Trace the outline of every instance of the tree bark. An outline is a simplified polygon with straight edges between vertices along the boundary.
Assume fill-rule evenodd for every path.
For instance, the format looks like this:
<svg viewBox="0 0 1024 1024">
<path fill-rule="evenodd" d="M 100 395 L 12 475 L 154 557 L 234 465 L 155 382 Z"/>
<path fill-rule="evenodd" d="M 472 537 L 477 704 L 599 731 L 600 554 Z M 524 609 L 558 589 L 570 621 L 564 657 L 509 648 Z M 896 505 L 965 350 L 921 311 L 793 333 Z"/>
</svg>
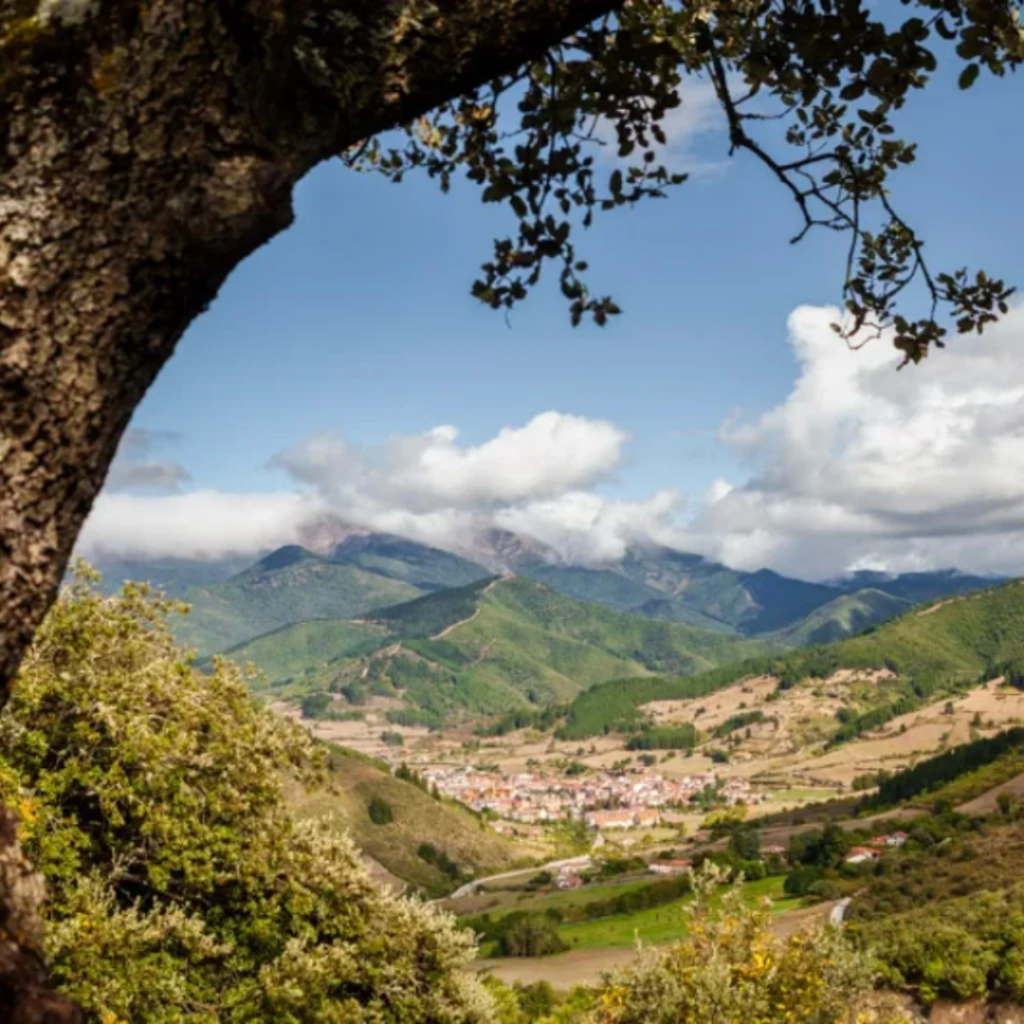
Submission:
<svg viewBox="0 0 1024 1024">
<path fill-rule="evenodd" d="M 206 308 L 234 266 L 290 223 L 292 187 L 312 166 L 524 62 L 622 2 L 613 0 L 157 0 L 147 5 L 117 0 L 0 0 L 0 708 L 33 633 L 52 601 L 79 530 L 94 501 L 130 416 L 190 322 Z M 41 989 L 39 928 L 26 926 L 38 893 L 26 879 L 9 814 L 0 810 L 0 1004 L 0 1020 L 73 1020 L 76 1012 Z"/>
</svg>

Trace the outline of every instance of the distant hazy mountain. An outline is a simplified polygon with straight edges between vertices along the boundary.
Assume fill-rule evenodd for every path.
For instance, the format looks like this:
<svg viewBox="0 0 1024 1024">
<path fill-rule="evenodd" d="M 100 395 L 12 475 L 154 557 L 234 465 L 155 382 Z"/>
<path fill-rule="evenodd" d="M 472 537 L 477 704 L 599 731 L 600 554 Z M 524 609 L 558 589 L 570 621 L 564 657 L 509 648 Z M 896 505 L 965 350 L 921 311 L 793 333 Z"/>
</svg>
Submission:
<svg viewBox="0 0 1024 1024">
<path fill-rule="evenodd" d="M 216 559 L 155 558 L 113 559 L 100 556 L 93 559 L 94 566 L 103 574 L 103 590 L 111 594 L 120 589 L 126 581 L 146 582 L 174 597 L 183 597 L 190 587 L 211 585 L 225 582 L 244 570 L 253 563 L 254 555 L 234 555 Z"/>
<path fill-rule="evenodd" d="M 175 631 L 179 639 L 205 654 L 230 648 L 251 638 L 291 623 L 324 618 L 355 618 L 373 609 L 403 601 L 423 593 L 420 589 L 402 581 L 367 571 L 355 566 L 335 563 L 298 546 L 291 546 L 275 551 L 227 582 L 190 588 L 183 596 L 191 606 L 191 614 L 175 621 Z"/>
<path fill-rule="evenodd" d="M 364 534 L 350 536 L 335 548 L 330 557 L 332 562 L 356 566 L 370 572 L 408 583 L 421 589 L 434 590 L 465 585 L 490 575 L 487 569 L 451 553 L 423 545 L 389 534 Z"/>
<path fill-rule="evenodd" d="M 584 568 L 561 565 L 534 558 L 521 558 L 515 567 L 517 573 L 536 579 L 559 591 L 581 600 L 592 601 L 635 614 L 746 635 L 768 633 L 792 624 L 842 593 L 835 587 L 786 578 L 767 569 L 752 573 L 738 571 L 695 555 L 666 548 L 634 549 L 620 562 L 597 568 Z"/>
<path fill-rule="evenodd" d="M 929 601 L 938 597 L 990 587 L 1007 579 L 1002 576 L 980 576 L 969 574 L 951 568 L 937 571 L 896 574 L 873 571 L 859 571 L 834 581 L 833 585 L 850 592 L 867 588 L 873 588 L 913 603 Z"/>
<path fill-rule="evenodd" d="M 171 559 L 100 562 L 111 590 L 127 578 L 147 580 L 193 603 L 195 611 L 181 635 L 205 651 L 231 646 L 278 626 L 310 618 L 358 616 L 371 608 L 479 580 L 494 571 L 528 577 L 570 597 L 639 616 L 745 636 L 777 635 L 797 644 L 836 640 L 898 613 L 903 602 L 914 603 L 989 586 L 994 580 L 950 570 L 901 574 L 862 571 L 822 584 L 789 578 L 769 570 L 742 572 L 693 554 L 660 547 L 631 549 L 621 561 L 593 567 L 564 564 L 549 547 L 497 528 L 466 541 L 481 562 L 392 535 L 367 532 L 329 518 L 306 531 L 317 550 L 293 545 L 265 555 L 251 567 L 239 556 L 212 561 Z"/>
</svg>

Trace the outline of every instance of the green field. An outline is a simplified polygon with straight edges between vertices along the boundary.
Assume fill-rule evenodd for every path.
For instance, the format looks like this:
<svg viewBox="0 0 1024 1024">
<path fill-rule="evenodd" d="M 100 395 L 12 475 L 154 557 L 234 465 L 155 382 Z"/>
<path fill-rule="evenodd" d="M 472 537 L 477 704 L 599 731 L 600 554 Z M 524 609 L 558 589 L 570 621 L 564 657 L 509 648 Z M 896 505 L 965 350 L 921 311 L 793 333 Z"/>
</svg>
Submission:
<svg viewBox="0 0 1024 1024">
<path fill-rule="evenodd" d="M 682 910 L 692 897 L 684 897 L 672 903 L 643 910 L 631 915 L 622 915 L 562 925 L 558 932 L 571 949 L 596 949 L 634 946 L 638 939 L 647 945 L 660 945 L 679 940 L 685 933 L 685 916 Z M 772 913 L 782 913 L 800 906 L 801 899 L 782 899 L 784 878 L 778 876 L 747 883 L 743 886 L 744 895 L 752 900 L 767 896 L 773 900 Z"/>
<path fill-rule="evenodd" d="M 583 905 L 594 900 L 610 899 L 652 885 L 650 876 L 626 882 L 611 882 L 567 891 L 553 890 L 542 895 L 525 890 L 513 893 L 495 893 L 495 897 L 501 899 L 501 903 L 490 909 L 484 908 L 478 912 L 496 920 L 511 913 L 523 911 L 541 913 L 549 909 L 561 909 Z"/>
<path fill-rule="evenodd" d="M 835 796 L 835 791 L 821 788 L 795 788 L 773 792 L 768 799 L 772 802 L 785 802 L 814 801 L 825 800 Z"/>
</svg>

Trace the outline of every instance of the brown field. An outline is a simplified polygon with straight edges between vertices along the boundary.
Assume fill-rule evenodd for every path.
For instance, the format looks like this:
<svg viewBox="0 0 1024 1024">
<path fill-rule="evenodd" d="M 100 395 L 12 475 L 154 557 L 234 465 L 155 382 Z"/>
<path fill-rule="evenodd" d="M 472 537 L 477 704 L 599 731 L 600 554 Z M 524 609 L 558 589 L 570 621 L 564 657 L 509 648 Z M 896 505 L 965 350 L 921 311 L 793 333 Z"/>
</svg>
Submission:
<svg viewBox="0 0 1024 1024">
<path fill-rule="evenodd" d="M 998 798 L 1001 793 L 1008 793 L 1019 801 L 1024 795 L 1024 775 L 1020 775 L 959 806 L 957 809 L 963 813 L 971 815 L 982 816 L 994 813 L 998 808 Z"/>
<path fill-rule="evenodd" d="M 271 709 L 283 716 L 298 722 L 316 739 L 337 743 L 365 754 L 379 757 L 394 749 L 381 742 L 380 735 L 385 730 L 402 734 L 406 747 L 412 747 L 429 736 L 428 730 L 422 727 L 412 728 L 394 725 L 387 721 L 386 712 L 402 706 L 402 702 L 392 698 L 374 697 L 358 710 L 365 711 L 366 719 L 353 721 L 312 721 L 302 719 L 299 709 L 293 704 L 281 701 L 270 704 Z"/>
<path fill-rule="evenodd" d="M 557 991 L 565 991 L 576 985 L 594 985 L 600 983 L 603 975 L 630 964 L 637 956 L 637 950 L 619 948 L 599 950 L 575 950 L 549 957 L 485 959 L 475 961 L 474 966 L 481 971 L 490 972 L 508 985 L 517 981 L 527 984 L 539 981 L 548 981 Z"/>
<path fill-rule="evenodd" d="M 594 985 L 600 983 L 603 975 L 627 966 L 636 960 L 638 949 L 614 949 L 575 950 L 549 957 L 531 958 L 498 958 L 477 960 L 474 965 L 478 970 L 490 972 L 507 984 L 518 982 L 528 984 L 539 981 L 548 981 L 557 991 L 565 991 L 575 985 Z M 827 922 L 833 903 L 798 909 L 779 915 L 772 920 L 772 931 L 781 937 Z"/>
</svg>

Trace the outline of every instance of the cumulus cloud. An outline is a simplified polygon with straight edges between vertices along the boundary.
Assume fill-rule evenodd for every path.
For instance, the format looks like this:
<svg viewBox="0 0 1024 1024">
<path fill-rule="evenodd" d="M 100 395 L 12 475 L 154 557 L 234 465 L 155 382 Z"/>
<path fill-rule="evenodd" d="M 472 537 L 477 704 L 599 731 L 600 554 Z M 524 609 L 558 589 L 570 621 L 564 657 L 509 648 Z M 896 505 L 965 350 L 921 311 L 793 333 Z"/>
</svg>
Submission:
<svg viewBox="0 0 1024 1024">
<path fill-rule="evenodd" d="M 564 560 L 585 562 L 618 558 L 633 537 L 648 534 L 659 517 L 668 514 L 666 497 L 658 496 L 648 502 L 610 502 L 588 489 L 611 476 L 621 464 L 628 435 L 612 423 L 548 410 L 522 426 L 504 428 L 493 438 L 477 446 L 459 445 L 457 428 L 445 425 L 416 436 L 396 437 L 376 449 L 358 449 L 336 434 L 318 434 L 275 456 L 270 463 L 306 486 L 346 521 L 372 529 L 387 531 L 471 555 L 478 552 L 477 539 L 493 528 L 512 530 L 549 548 Z"/>
<path fill-rule="evenodd" d="M 99 496 L 79 538 L 77 552 L 88 558 L 117 557 L 176 557 L 206 559 L 232 554 L 252 553 L 299 541 L 304 526 L 325 512 L 310 496 L 284 493 L 228 493 L 210 490 L 199 490 L 190 493 L 154 496 L 104 492 Z"/>
<path fill-rule="evenodd" d="M 495 525 L 543 544 L 568 563 L 588 565 L 610 563 L 621 560 L 629 547 L 637 545 L 663 544 L 673 546 L 683 542 L 684 536 L 677 524 L 677 517 L 683 506 L 683 498 L 678 492 L 665 489 L 642 501 L 612 500 L 592 492 L 570 492 L 551 499 L 498 510 L 494 518 Z"/>
<path fill-rule="evenodd" d="M 355 527 L 393 533 L 448 549 L 477 554 L 479 537 L 495 527 L 515 530 L 568 560 L 591 561 L 620 557 L 626 545 L 641 537 L 663 532 L 676 499 L 667 493 L 642 502 L 607 501 L 589 489 L 612 476 L 622 462 L 628 435 L 612 423 L 548 410 L 521 426 L 507 427 L 480 445 L 460 445 L 457 428 L 444 424 L 419 435 L 394 437 L 376 448 L 361 448 L 332 433 L 320 433 L 272 457 L 270 466 L 286 472 L 300 493 L 232 494 L 210 491 L 148 497 L 106 491 L 99 499 L 78 547 L 85 554 L 183 555 L 202 558 L 302 541 L 317 518 L 329 514 Z"/>
<path fill-rule="evenodd" d="M 698 154 L 698 147 L 705 136 L 723 132 L 726 126 L 724 114 L 712 84 L 706 79 L 694 78 L 685 80 L 681 88 L 682 104 L 668 113 L 662 125 L 665 132 L 668 155 L 666 166 L 698 176 L 706 175 L 720 170 L 724 165 L 724 161 L 718 160 L 711 161 Z"/>
<path fill-rule="evenodd" d="M 738 453 L 749 471 L 747 479 L 718 479 L 694 500 L 667 487 L 642 500 L 614 500 L 600 492 L 623 463 L 629 436 L 615 424 L 550 410 L 478 444 L 463 444 L 455 427 L 443 424 L 418 435 L 396 437 L 375 448 L 357 447 L 338 434 L 318 434 L 274 456 L 270 464 L 287 475 L 295 493 L 227 494 L 212 490 L 154 495 L 118 492 L 130 481 L 137 490 L 156 441 L 146 435 L 127 441 L 78 546 L 86 553 L 212 557 L 307 542 L 313 526 L 331 515 L 356 528 L 385 531 L 479 558 L 481 539 L 494 529 L 511 531 L 564 562 L 590 565 L 614 562 L 633 545 L 660 544 L 705 555 L 741 569 L 768 567 L 803 578 L 825 578 L 861 567 L 901 571 L 952 566 L 975 572 L 1024 572 L 1024 358 L 1024 308 L 1018 308 L 981 338 L 959 338 L 918 367 L 896 372 L 898 355 L 884 339 L 852 353 L 830 328 L 837 310 L 801 307 L 789 317 L 789 340 L 801 369 L 785 401 L 759 415 L 732 415 L 719 429 L 717 441 Z M 157 474 L 167 490 L 179 486 L 184 469 Z"/>
<path fill-rule="evenodd" d="M 354 509 L 361 515 L 375 510 L 398 509 L 419 515 L 444 510 L 479 510 L 556 496 L 607 477 L 618 467 L 628 435 L 611 423 L 551 411 L 538 415 L 522 427 L 502 429 L 494 438 L 478 446 L 459 446 L 457 428 L 442 425 L 420 435 L 393 438 L 378 449 L 366 450 L 353 447 L 336 434 L 318 434 L 275 456 L 270 463 L 315 489 L 334 505 Z"/>
<path fill-rule="evenodd" d="M 720 440 L 747 458 L 752 478 L 740 486 L 719 480 L 706 495 L 688 538 L 691 544 L 738 567 L 770 566 L 799 575 L 821 577 L 853 568 L 914 569 L 953 566 L 980 572 L 1024 569 L 1024 362 L 1019 355 L 1024 336 L 1024 309 L 1019 308 L 980 338 L 959 338 L 918 367 L 896 372 L 899 356 L 884 339 L 852 352 L 830 329 L 838 310 L 802 307 L 789 317 L 789 339 L 802 370 L 786 401 L 753 419 L 731 418 L 720 429 Z"/>
<path fill-rule="evenodd" d="M 140 490 L 145 491 L 176 491 L 191 478 L 179 461 L 156 457 L 153 450 L 174 440 L 176 435 L 164 432 L 132 428 L 125 432 L 109 471 L 105 486 L 108 491 Z"/>
</svg>

